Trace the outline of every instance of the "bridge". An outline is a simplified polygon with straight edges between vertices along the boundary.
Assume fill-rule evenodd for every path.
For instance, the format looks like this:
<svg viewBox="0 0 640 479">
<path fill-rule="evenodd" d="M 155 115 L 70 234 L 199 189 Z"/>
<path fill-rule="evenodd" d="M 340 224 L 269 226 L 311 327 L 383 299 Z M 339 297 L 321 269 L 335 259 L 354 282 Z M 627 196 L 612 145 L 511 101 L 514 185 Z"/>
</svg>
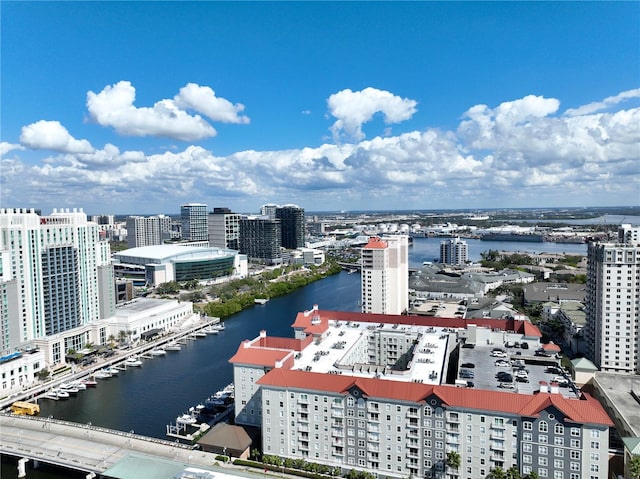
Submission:
<svg viewBox="0 0 640 479">
<path fill-rule="evenodd" d="M 25 463 L 30 460 L 52 464 L 85 472 L 88 479 L 101 475 L 110 469 L 117 470 L 117 465 L 133 457 L 151 459 L 148 464 L 161 463 L 167 473 L 167 465 L 171 464 L 175 468 L 201 467 L 213 472 L 216 455 L 198 450 L 190 446 L 163 440 L 105 428 L 79 424 L 50 418 L 20 416 L 7 414 L 0 414 L 0 453 L 20 458 L 18 466 L 19 478 L 25 471 Z M 117 477 L 136 477 L 135 472 L 131 475 L 123 475 L 121 470 Z"/>
</svg>

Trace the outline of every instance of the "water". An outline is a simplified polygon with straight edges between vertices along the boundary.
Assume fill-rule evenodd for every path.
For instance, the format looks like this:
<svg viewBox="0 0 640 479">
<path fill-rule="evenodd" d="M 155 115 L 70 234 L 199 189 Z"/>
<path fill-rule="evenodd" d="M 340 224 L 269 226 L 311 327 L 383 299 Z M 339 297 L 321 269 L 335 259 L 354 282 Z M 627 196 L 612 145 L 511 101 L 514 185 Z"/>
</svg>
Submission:
<svg viewBox="0 0 640 479">
<path fill-rule="evenodd" d="M 360 275 L 343 272 L 301 288 L 286 296 L 273 299 L 264 305 L 258 305 L 235 315 L 225 322 L 225 331 L 189 342 L 178 352 L 169 352 L 164 356 L 144 361 L 143 367 L 120 372 L 118 377 L 100 381 L 97 388 L 80 392 L 77 397 L 62 401 L 41 400 L 41 415 L 121 430 L 165 439 L 166 426 L 180 415 L 232 381 L 232 368 L 228 361 L 243 340 L 255 338 L 263 328 L 271 336 L 293 337 L 291 326 L 297 313 L 311 308 L 316 303 L 324 310 L 359 311 Z M 510 251 L 586 253 L 586 245 L 546 243 L 490 242 L 468 239 L 470 260 L 480 260 L 480 253 L 489 249 Z M 418 268 L 425 261 L 431 261 L 439 256 L 440 238 L 416 238 L 409 250 L 409 267 Z M 28 463 L 28 478 L 33 479 L 58 479 L 84 476 L 42 465 L 35 471 Z M 0 478 L 12 479 L 17 477 L 16 460 L 3 456 Z"/>
</svg>

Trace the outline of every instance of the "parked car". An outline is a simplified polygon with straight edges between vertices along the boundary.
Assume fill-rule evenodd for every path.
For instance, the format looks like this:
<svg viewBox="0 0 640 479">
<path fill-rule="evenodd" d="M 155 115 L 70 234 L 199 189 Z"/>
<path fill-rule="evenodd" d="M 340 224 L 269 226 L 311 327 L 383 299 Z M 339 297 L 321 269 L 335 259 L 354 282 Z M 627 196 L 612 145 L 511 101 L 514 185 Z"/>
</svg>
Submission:
<svg viewBox="0 0 640 479">
<path fill-rule="evenodd" d="M 515 370 L 513 374 L 514 374 L 514 376 L 522 378 L 528 378 L 528 374 L 526 371 L 522 370 Z"/>
<path fill-rule="evenodd" d="M 510 367 L 510 365 L 508 361 L 502 360 L 498 360 L 493 364 L 498 367 Z"/>
<path fill-rule="evenodd" d="M 529 381 L 528 377 L 524 377 L 516 376 L 515 379 L 516 382 L 527 383 L 529 383 Z"/>
<path fill-rule="evenodd" d="M 515 385 L 511 382 L 501 382 L 498 386 L 499 388 L 508 389 L 515 389 Z"/>
<path fill-rule="evenodd" d="M 474 374 L 473 371 L 472 371 L 464 369 L 459 371 L 459 378 L 470 379 L 474 378 Z"/>
<path fill-rule="evenodd" d="M 461 363 L 461 368 L 469 368 L 471 369 L 475 368 L 475 364 L 473 363 L 463 363 L 462 365 Z"/>
<path fill-rule="evenodd" d="M 502 351 L 492 351 L 491 354 L 492 357 L 508 358 L 508 354 L 506 352 Z"/>
</svg>

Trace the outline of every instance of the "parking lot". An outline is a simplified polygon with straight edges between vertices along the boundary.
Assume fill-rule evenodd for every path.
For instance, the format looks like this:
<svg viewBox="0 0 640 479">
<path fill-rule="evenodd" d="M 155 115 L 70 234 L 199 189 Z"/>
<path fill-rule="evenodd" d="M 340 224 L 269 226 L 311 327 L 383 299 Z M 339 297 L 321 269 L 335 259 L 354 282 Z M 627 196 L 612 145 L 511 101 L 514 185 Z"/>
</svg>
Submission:
<svg viewBox="0 0 640 479">
<path fill-rule="evenodd" d="M 540 382 L 545 381 L 549 384 L 555 378 L 564 378 L 569 383 L 559 387 L 559 392 L 568 397 L 576 397 L 576 389 L 572 386 L 570 375 L 561 368 L 559 358 L 538 356 L 530 349 L 509 348 L 495 345 L 477 345 L 473 348 L 465 347 L 460 347 L 458 378 L 465 381 L 472 381 L 475 388 L 517 392 L 523 394 L 532 394 L 540 389 Z M 517 382 L 515 374 L 519 364 L 527 373 L 526 378 L 527 382 Z M 511 381 L 505 380 L 501 382 L 495 377 L 499 373 L 508 373 L 511 377 Z M 503 357 L 493 357 L 492 353 L 494 349 L 504 351 Z M 466 372 L 471 372 L 472 377 Z M 469 367 L 473 363 L 473 368 Z"/>
</svg>

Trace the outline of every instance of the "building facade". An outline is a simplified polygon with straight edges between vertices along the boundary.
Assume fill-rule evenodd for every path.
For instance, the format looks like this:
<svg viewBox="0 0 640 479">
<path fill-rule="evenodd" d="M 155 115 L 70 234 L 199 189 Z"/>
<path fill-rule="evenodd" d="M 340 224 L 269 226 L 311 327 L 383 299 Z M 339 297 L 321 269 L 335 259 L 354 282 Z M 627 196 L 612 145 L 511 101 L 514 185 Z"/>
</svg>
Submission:
<svg viewBox="0 0 640 479">
<path fill-rule="evenodd" d="M 89 221 L 82 210 L 55 210 L 50 216 L 41 216 L 31 209 L 0 209 L 0 257 L 2 266 L 0 272 L 0 352 L 3 357 L 19 350 L 25 351 L 39 348 L 44 354 L 45 361 L 35 361 L 41 368 L 65 361 L 64 354 L 69 349 L 80 350 L 87 342 L 95 342 L 91 335 L 90 324 L 113 314 L 115 307 L 114 275 L 110 263 L 109 242 L 100 239 L 98 224 Z"/>
<path fill-rule="evenodd" d="M 424 367 L 446 370 L 445 364 L 430 366 L 419 360 L 413 362 L 414 376 L 383 365 L 395 363 L 406 334 L 410 335 L 408 349 L 417 339 L 417 354 L 427 345 L 446 354 L 453 320 L 444 321 L 448 328 L 426 325 L 438 320 L 385 315 L 320 311 L 315 308 L 298 314 L 294 325 L 295 339 L 268 337 L 263 330 L 255 340 L 243 342 L 230 360 L 234 367 L 236 424 L 261 427 L 263 454 L 307 461 L 345 470 L 354 469 L 368 472 L 379 478 L 404 478 L 408 477 L 476 479 L 486 477 L 492 469 L 515 467 L 522 475 L 534 472 L 543 478 L 568 479 L 596 479 L 607 477 L 610 419 L 600 404 L 586 393 L 576 397 L 563 396 L 556 385 L 541 384 L 539 390 L 532 394 L 461 387 L 441 383 L 439 377 L 421 374 Z M 461 465 L 453 468 L 448 461 L 449 455 L 457 455 Z M 501 322 L 489 320 L 490 331 Z M 379 344 L 370 340 L 379 335 Z M 465 326 L 461 319 L 456 325 Z"/>
<path fill-rule="evenodd" d="M 404 235 L 399 235 L 382 238 L 372 236 L 362 250 L 361 265 L 362 269 L 361 280 L 361 296 L 362 312 L 367 313 L 392 314 L 401 314 L 408 309 L 408 237 Z"/>
<path fill-rule="evenodd" d="M 240 231 L 239 244 L 241 253 L 247 255 L 250 260 L 255 260 L 265 262 L 269 264 L 278 264 L 282 262 L 280 221 L 271 219 L 265 216 L 242 217 L 240 221 Z"/>
<path fill-rule="evenodd" d="M 147 217 L 131 216 L 126 219 L 127 239 L 127 245 L 129 248 L 158 245 L 171 238 L 171 217 L 162 215 Z"/>
<path fill-rule="evenodd" d="M 233 212 L 227 208 L 214 208 L 213 212 L 210 212 L 208 216 L 208 230 L 209 246 L 226 249 L 239 250 L 240 226 L 241 215 Z"/>
<path fill-rule="evenodd" d="M 187 204 L 181 205 L 181 239 L 189 241 L 208 241 L 208 223 L 207 204 L 191 203 Z"/>
<path fill-rule="evenodd" d="M 619 228 L 618 243 L 591 242 L 588 246 L 588 263 L 585 311 L 586 315 L 585 338 L 589 357 L 601 371 L 605 371 L 630 374 L 640 374 L 640 326 L 638 319 L 640 312 L 640 244 L 637 239 L 640 228 L 624 225 Z"/>
<path fill-rule="evenodd" d="M 294 205 L 286 205 L 276 208 L 275 217 L 280 220 L 281 234 L 281 241 L 282 247 L 289 249 L 297 249 L 305 246 L 305 218 L 304 209 Z"/>
<path fill-rule="evenodd" d="M 440 242 L 440 263 L 450 265 L 463 265 L 467 263 L 468 259 L 468 249 L 467 242 L 457 237 L 446 240 Z"/>
</svg>

